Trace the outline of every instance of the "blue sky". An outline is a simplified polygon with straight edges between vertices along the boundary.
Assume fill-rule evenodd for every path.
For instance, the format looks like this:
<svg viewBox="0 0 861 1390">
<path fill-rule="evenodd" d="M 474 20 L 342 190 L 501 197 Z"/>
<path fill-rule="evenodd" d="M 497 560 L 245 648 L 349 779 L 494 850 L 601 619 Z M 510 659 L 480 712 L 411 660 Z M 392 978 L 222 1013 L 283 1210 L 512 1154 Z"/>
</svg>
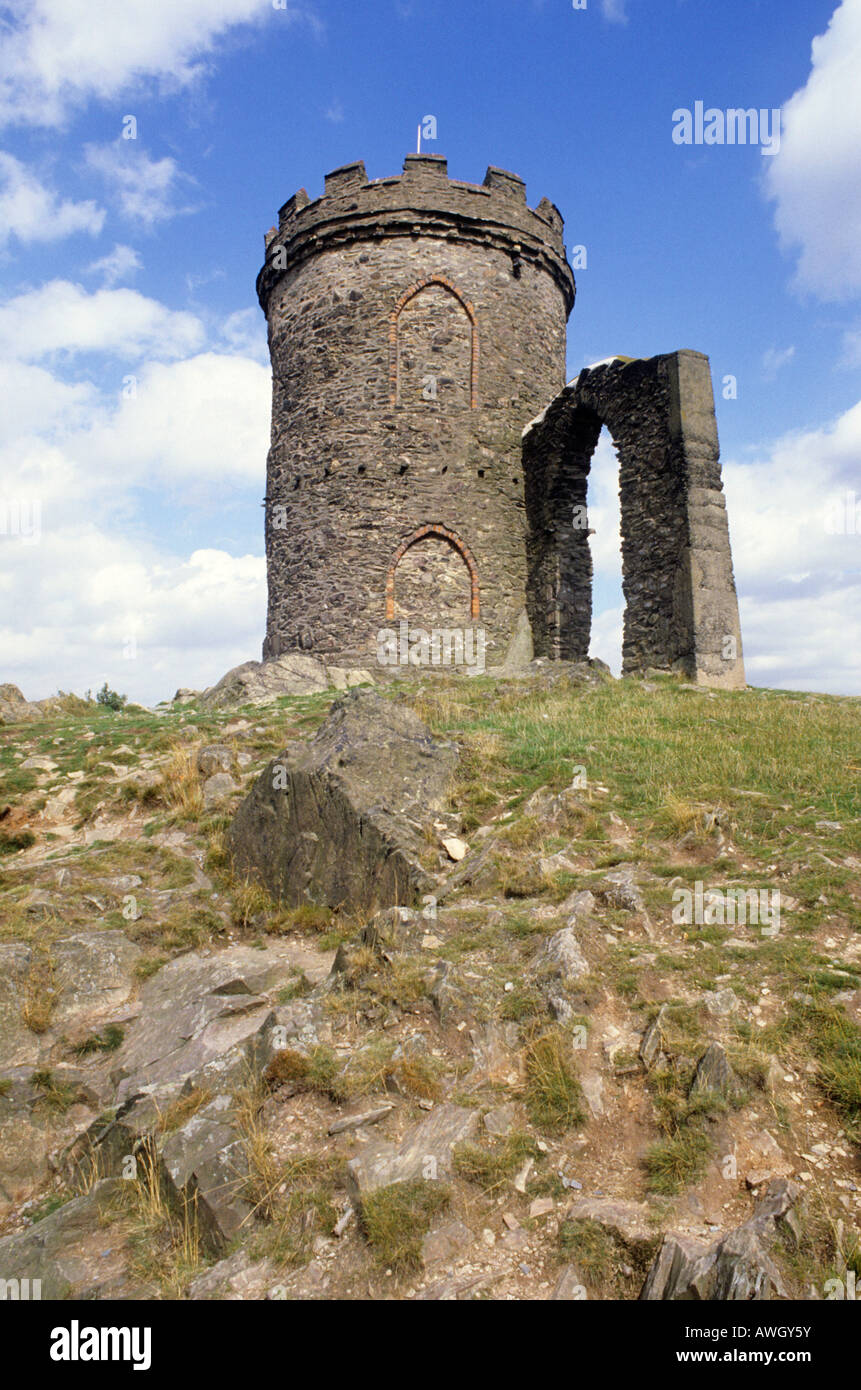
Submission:
<svg viewBox="0 0 861 1390">
<path fill-rule="evenodd" d="M 749 681 L 753 683 L 861 694 L 861 523 L 848 499 L 861 493 L 861 0 L 588 0 L 584 10 L 565 0 L 408 0 L 357 5 L 328 0 L 277 9 L 270 0 L 20 0 L 0 5 L 0 362 L 0 679 L 16 681 L 30 698 L 108 683 L 147 703 L 216 680 L 230 664 L 259 655 L 265 608 L 261 510 L 270 401 L 264 325 L 253 291 L 266 229 L 298 186 L 316 196 L 328 168 L 362 157 L 372 178 L 398 173 L 422 118 L 432 113 L 452 177 L 480 182 L 489 163 L 518 171 L 533 206 L 546 194 L 564 213 L 567 245 L 587 248 L 569 331 L 568 372 L 614 352 L 640 357 L 689 346 L 711 356 Z M 612 450 L 604 440 L 595 461 L 591 502 L 597 576 L 594 653 L 617 664 L 620 644 L 619 558 Z M 674 144 L 674 111 L 704 107 L 782 109 L 780 147 Z"/>
</svg>

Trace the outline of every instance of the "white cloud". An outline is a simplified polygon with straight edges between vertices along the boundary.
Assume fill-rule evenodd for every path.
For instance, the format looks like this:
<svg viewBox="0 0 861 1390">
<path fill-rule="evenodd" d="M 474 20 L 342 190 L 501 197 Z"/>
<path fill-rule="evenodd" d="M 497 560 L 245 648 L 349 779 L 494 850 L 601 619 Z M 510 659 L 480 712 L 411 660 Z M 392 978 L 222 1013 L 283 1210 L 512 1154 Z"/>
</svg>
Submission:
<svg viewBox="0 0 861 1390">
<path fill-rule="evenodd" d="M 606 19 L 614 23 L 627 24 L 628 18 L 626 7 L 627 0 L 600 0 L 602 13 Z"/>
<path fill-rule="evenodd" d="M 134 248 L 117 243 L 110 253 L 87 266 L 87 272 L 101 275 L 105 286 L 110 288 L 121 280 L 128 278 L 141 269 L 143 264 L 138 253 Z"/>
<path fill-rule="evenodd" d="M 120 529 L 91 525 L 45 529 L 38 545 L 1 541 L 7 566 L 13 560 L 12 584 L 4 584 L 5 623 L 0 628 L 0 670 L 31 699 L 54 693 L 58 687 L 79 692 L 100 687 L 103 681 L 140 702 L 151 703 L 170 697 L 179 685 L 199 688 L 215 682 L 229 667 L 258 656 L 265 623 L 265 559 L 261 556 L 232 556 L 221 550 L 197 550 L 184 559 L 135 543 Z"/>
<path fill-rule="evenodd" d="M 746 464 L 731 460 L 723 467 L 748 679 L 754 683 L 861 695 L 861 510 L 856 518 L 851 497 L 861 503 L 858 462 L 861 451 L 861 401 L 826 428 L 786 436 L 771 446 L 764 456 Z"/>
<path fill-rule="evenodd" d="M 764 379 L 769 380 L 775 379 L 779 371 L 794 358 L 796 349 L 793 345 L 783 350 L 769 348 L 763 355 L 763 373 Z"/>
<path fill-rule="evenodd" d="M 200 77 L 217 42 L 234 26 L 251 23 L 286 22 L 308 16 L 291 4 L 283 11 L 275 10 L 271 0 L 152 0 L 34 0 L 7 0 L 4 40 L 0 53 L 0 122 L 52 126 L 62 123 L 71 110 L 91 97 L 113 100 L 131 85 L 150 78 L 174 87 L 186 86 Z"/>
<path fill-rule="evenodd" d="M 84 148 L 88 165 L 103 177 L 110 192 L 114 194 L 123 216 L 147 227 L 192 209 L 176 205 L 179 184 L 191 181 L 180 170 L 175 160 L 168 156 L 155 160 L 151 159 L 137 140 L 121 140 L 103 146 L 89 145 Z"/>
<path fill-rule="evenodd" d="M 265 623 L 265 561 L 262 555 L 230 554 L 222 548 L 182 545 L 190 530 L 200 530 L 202 508 L 225 509 L 239 497 L 251 521 L 262 523 L 258 504 L 264 485 L 270 397 L 269 370 L 249 359 L 206 353 L 172 363 L 147 362 L 139 371 L 136 397 L 103 397 L 92 383 L 64 383 L 43 366 L 21 361 L 0 364 L 0 391 L 11 407 L 0 416 L 0 515 L 12 515 L 11 504 L 39 505 L 38 536 L 0 527 L 0 671 L 33 698 L 64 689 L 96 689 L 104 682 L 149 703 L 170 696 L 178 685 L 209 685 L 233 664 L 258 656 Z"/>
<path fill-rule="evenodd" d="M 343 107 L 340 101 L 335 99 L 324 112 L 325 119 L 335 124 L 343 123 L 344 119 L 344 112 Z"/>
<path fill-rule="evenodd" d="M 770 159 L 765 188 L 776 202 L 775 221 L 783 248 L 798 251 L 797 285 L 827 300 L 837 301 L 861 294 L 861 80 L 861 0 L 843 0 L 833 14 L 827 32 L 812 41 L 812 70 L 806 83 L 784 107 L 782 139 L 779 152 Z"/>
<path fill-rule="evenodd" d="M 62 239 L 73 233 L 84 232 L 95 235 L 101 231 L 106 213 L 93 201 L 76 202 L 62 199 L 43 184 L 33 172 L 11 154 L 0 152 L 0 245 L 4 245 L 12 236 L 22 243 L 45 242 Z"/>
<path fill-rule="evenodd" d="M 170 490 L 202 488 L 211 493 L 213 483 L 256 483 L 263 490 L 269 435 L 271 380 L 269 369 L 246 358 L 205 353 L 172 364 L 150 363 L 140 372 L 134 397 L 123 397 L 118 408 L 107 418 L 99 420 L 87 434 L 68 439 L 67 448 L 86 460 L 88 469 L 102 465 L 108 474 L 116 459 L 122 458 L 124 483 Z"/>
<path fill-rule="evenodd" d="M 193 314 L 173 311 L 131 289 L 101 289 L 90 295 L 82 287 L 65 280 L 55 280 L 10 299 L 0 307 L 0 354 L 12 359 L 37 360 L 56 352 L 98 352 L 132 358 L 144 356 L 175 357 L 197 350 L 203 344 L 204 328 Z"/>
</svg>

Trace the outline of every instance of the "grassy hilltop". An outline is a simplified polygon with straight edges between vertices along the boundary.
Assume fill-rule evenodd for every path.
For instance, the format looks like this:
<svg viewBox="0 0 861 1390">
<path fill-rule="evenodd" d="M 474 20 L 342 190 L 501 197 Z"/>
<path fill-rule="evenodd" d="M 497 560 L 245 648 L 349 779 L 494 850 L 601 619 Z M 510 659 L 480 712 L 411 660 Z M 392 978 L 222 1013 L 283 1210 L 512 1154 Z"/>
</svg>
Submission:
<svg viewBox="0 0 861 1390">
<path fill-rule="evenodd" d="M 473 1296 L 547 1298 L 565 1266 L 575 1267 L 591 1297 L 636 1297 L 664 1230 L 714 1237 L 748 1219 L 753 1195 L 771 1175 L 791 1177 L 803 1189 L 798 1232 L 772 1252 L 788 1289 L 802 1296 L 861 1261 L 861 701 L 763 690 L 712 693 L 669 678 L 611 681 L 451 679 L 437 676 L 383 687 L 462 750 L 444 830 L 427 829 L 427 868 L 452 874 L 418 953 L 387 955 L 354 945 L 360 921 L 313 905 L 289 910 L 231 872 L 223 832 L 250 782 L 289 741 L 307 738 L 325 717 L 333 695 L 283 698 L 274 705 L 213 714 L 190 703 L 155 713 L 67 699 L 40 720 L 0 727 L 0 948 L 29 947 L 20 991 L 0 997 L 0 1029 L 20 1029 L 20 1058 L 35 1039 L 40 1049 L 27 1123 L 65 1142 L 96 1115 L 86 1067 L 108 1069 L 128 1025 L 94 1023 L 65 1009 L 62 942 L 77 933 L 120 932 L 137 948 L 131 999 L 175 956 L 238 944 L 292 943 L 325 971 L 341 943 L 353 946 L 339 986 L 322 1001 L 332 1040 L 286 1057 L 233 1097 L 249 1160 L 246 1196 L 253 1210 L 233 1246 L 294 1297 L 410 1297 L 446 1274 Z M 182 1296 L 213 1262 L 191 1214 L 171 1203 L 146 1163 L 112 1195 L 108 1215 L 119 1296 Z M 393 1137 L 446 1101 L 478 1110 L 481 1133 L 457 1146 L 450 1181 L 401 1183 L 368 1196 L 336 1239 L 331 1231 L 345 1209 L 343 1172 L 360 1132 L 332 1124 L 383 1097 L 391 1106 L 369 1133 Z M 742 889 L 781 895 L 778 931 L 736 921 L 680 922 L 673 906 L 699 883 L 707 896 Z M 34 1179 L 26 1204 L 0 1183 L 0 1236 L 58 1211 L 82 1189 L 61 1166 Z M 548 1010 L 541 947 L 570 920 L 585 962 L 560 1014 Z M 693 1086 L 698 1062 L 711 1042 L 724 1049 L 733 1083 L 720 1092 Z M 227 751 L 228 786 L 206 794 L 196 753 L 212 744 Z M 577 1214 L 584 1197 L 635 1204 L 645 1228 L 615 1218 Z M 168 1134 L 211 1098 L 190 1086 L 161 1124 Z M 0 1055 L 0 1160 L 4 1108 L 19 1082 L 14 1061 Z M 278 1003 L 309 996 L 313 985 L 299 964 Z M 439 846 L 453 823 L 469 850 L 457 865 Z"/>
</svg>

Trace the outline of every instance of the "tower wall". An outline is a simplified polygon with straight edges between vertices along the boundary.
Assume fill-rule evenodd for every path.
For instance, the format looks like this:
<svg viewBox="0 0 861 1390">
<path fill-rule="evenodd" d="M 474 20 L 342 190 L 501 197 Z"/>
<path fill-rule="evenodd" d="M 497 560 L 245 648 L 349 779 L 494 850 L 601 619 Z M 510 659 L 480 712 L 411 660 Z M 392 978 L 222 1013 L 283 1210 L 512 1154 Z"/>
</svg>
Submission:
<svg viewBox="0 0 861 1390">
<path fill-rule="evenodd" d="M 574 282 L 562 245 L 562 218 L 546 199 L 531 211 L 520 178 L 491 168 L 482 187 L 450 181 L 439 156 L 408 156 L 402 177 L 368 182 L 361 163 L 328 174 L 324 196 L 312 202 L 303 189 L 282 208 L 278 229 L 270 233 L 257 291 L 268 321 L 273 375 L 272 435 L 267 470 L 266 524 L 269 600 L 264 657 L 299 649 L 347 662 L 373 660 L 378 632 L 404 616 L 420 627 L 482 626 L 486 635 L 488 664 L 502 659 L 526 601 L 527 565 L 521 431 L 565 383 L 565 325 L 574 300 Z"/>
</svg>

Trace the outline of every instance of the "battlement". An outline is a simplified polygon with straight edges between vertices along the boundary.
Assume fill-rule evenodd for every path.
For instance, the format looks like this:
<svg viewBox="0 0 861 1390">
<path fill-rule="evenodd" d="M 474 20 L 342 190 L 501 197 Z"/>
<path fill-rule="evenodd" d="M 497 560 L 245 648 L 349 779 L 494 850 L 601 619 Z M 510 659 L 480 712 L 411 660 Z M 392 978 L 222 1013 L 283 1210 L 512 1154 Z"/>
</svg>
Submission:
<svg viewBox="0 0 861 1390">
<path fill-rule="evenodd" d="M 408 154 L 401 175 L 369 181 L 361 159 L 326 173 L 323 195 L 312 200 L 305 189 L 298 190 L 279 210 L 279 224 L 266 235 L 266 262 L 257 280 L 258 295 L 265 312 L 272 288 L 289 269 L 321 251 L 357 241 L 395 236 L 424 237 L 482 243 L 505 250 L 515 263 L 528 261 L 539 264 L 557 280 L 564 294 L 569 313 L 574 301 L 574 278 L 564 252 L 562 216 L 545 196 L 533 210 L 527 206 L 525 183 L 517 174 L 489 165 L 482 185 L 449 179 L 446 157 L 434 154 Z"/>
</svg>

